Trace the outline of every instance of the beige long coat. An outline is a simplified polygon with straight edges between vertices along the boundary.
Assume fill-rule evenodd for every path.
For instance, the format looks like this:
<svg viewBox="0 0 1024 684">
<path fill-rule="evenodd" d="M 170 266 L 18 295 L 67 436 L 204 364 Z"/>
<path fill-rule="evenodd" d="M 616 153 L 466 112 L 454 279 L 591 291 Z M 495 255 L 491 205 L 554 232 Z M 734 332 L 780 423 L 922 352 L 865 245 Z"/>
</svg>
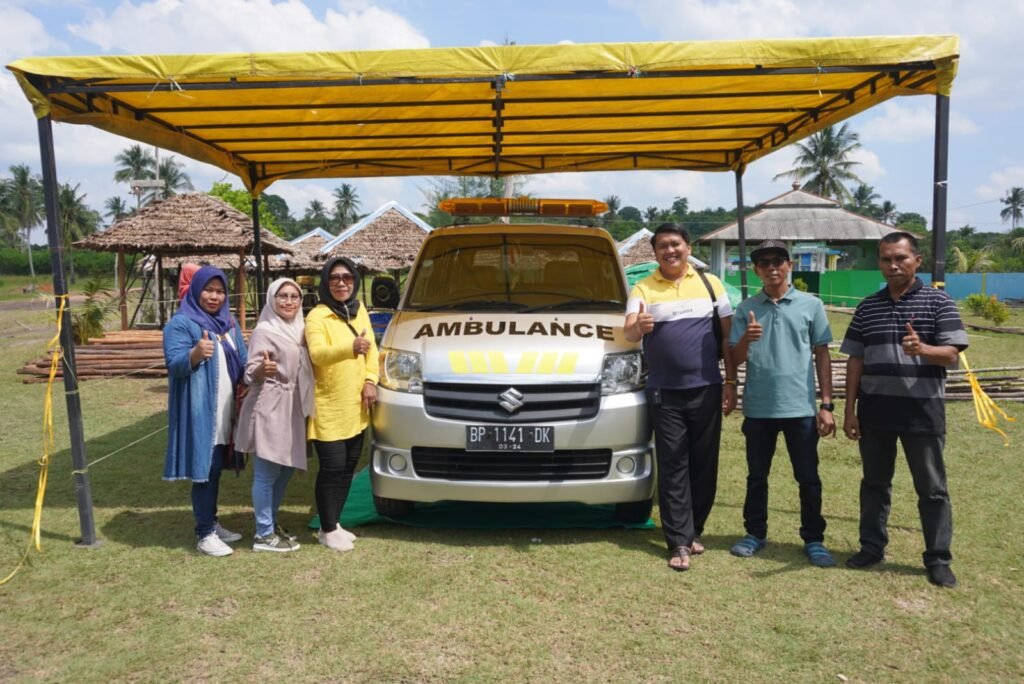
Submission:
<svg viewBox="0 0 1024 684">
<path fill-rule="evenodd" d="M 252 336 L 249 346 L 249 359 L 245 372 L 245 381 L 251 389 L 243 401 L 235 434 L 235 448 L 246 453 L 253 453 L 265 460 L 303 470 L 307 469 L 306 446 L 306 419 L 303 414 L 296 378 L 299 366 L 299 354 L 308 354 L 306 349 L 257 327 Z M 254 371 L 263 363 L 264 353 L 269 351 L 278 368 L 277 376 L 260 381 L 254 379 Z"/>
</svg>

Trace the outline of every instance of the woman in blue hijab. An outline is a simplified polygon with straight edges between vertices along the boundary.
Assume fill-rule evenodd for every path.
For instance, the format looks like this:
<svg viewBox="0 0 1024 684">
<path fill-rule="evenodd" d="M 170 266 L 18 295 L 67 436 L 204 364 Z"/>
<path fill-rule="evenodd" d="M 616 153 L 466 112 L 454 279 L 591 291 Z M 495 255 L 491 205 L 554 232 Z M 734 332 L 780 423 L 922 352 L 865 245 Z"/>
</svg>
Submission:
<svg viewBox="0 0 1024 684">
<path fill-rule="evenodd" d="M 231 439 L 235 402 L 235 389 L 242 377 L 247 359 L 247 351 L 238 325 L 230 313 L 227 294 L 227 279 L 222 271 L 212 266 L 203 266 L 193 277 L 179 310 L 168 323 L 163 332 L 164 356 L 169 375 L 169 431 L 164 473 L 164 480 L 192 480 L 191 496 L 198 551 L 211 556 L 229 556 L 233 551 L 225 542 L 239 541 L 241 535 L 223 528 L 217 520 L 217 501 L 221 471 Z"/>
</svg>

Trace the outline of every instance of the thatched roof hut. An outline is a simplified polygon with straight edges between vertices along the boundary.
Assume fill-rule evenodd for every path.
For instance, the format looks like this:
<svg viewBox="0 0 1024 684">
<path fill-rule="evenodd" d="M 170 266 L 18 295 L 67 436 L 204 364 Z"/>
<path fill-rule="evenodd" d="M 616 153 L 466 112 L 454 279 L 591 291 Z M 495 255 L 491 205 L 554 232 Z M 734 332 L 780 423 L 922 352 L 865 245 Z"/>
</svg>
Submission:
<svg viewBox="0 0 1024 684">
<path fill-rule="evenodd" d="M 107 230 L 90 236 L 75 243 L 75 247 L 94 250 L 117 252 L 122 328 L 127 328 L 125 253 L 143 253 L 156 255 L 159 275 L 157 281 L 160 310 L 160 324 L 164 323 L 163 257 L 177 257 L 178 262 L 207 260 L 223 268 L 239 269 L 238 290 L 240 301 L 244 301 L 245 283 L 243 264 L 245 257 L 253 252 L 254 237 L 252 218 L 219 199 L 202 193 L 186 193 L 153 203 L 118 221 Z M 290 254 L 294 251 L 289 244 L 263 228 L 261 234 L 261 250 L 263 254 Z M 244 306 L 240 306 L 239 317 L 244 328 L 245 322 Z"/>
<path fill-rule="evenodd" d="M 653 233 L 646 228 L 642 228 L 619 243 L 618 251 L 623 267 L 628 267 L 636 264 L 655 260 L 654 253 L 650 243 L 650 239 Z"/>
<path fill-rule="evenodd" d="M 289 241 L 294 254 L 286 255 L 277 255 L 269 259 L 270 270 L 280 273 L 305 274 L 313 274 L 318 273 L 327 257 L 322 251 L 326 244 L 337 237 L 322 228 L 315 228 Z"/>
<path fill-rule="evenodd" d="M 425 238 L 432 228 L 413 213 L 396 202 L 391 200 L 329 242 L 322 249 L 325 258 L 336 256 L 345 256 L 351 258 L 360 266 L 370 271 L 384 271 L 410 268 Z"/>
</svg>

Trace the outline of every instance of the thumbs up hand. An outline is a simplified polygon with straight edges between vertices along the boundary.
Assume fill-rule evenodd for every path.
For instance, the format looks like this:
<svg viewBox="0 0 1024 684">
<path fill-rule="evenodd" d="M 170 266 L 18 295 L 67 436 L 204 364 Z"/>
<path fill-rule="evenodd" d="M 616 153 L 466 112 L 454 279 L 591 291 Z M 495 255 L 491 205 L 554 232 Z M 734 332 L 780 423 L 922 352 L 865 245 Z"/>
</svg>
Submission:
<svg viewBox="0 0 1024 684">
<path fill-rule="evenodd" d="M 273 378 L 278 374 L 278 367 L 276 361 L 273 360 L 269 351 L 264 351 L 262 360 L 260 366 L 256 369 L 255 374 L 258 379 Z"/>
<path fill-rule="evenodd" d="M 760 340 L 763 334 L 763 326 L 757 321 L 753 311 L 748 311 L 748 321 L 745 333 L 748 343 L 752 343 Z"/>
<path fill-rule="evenodd" d="M 370 350 L 370 342 L 366 337 L 366 331 L 364 328 L 353 341 L 353 351 L 355 355 L 364 355 Z"/>
<path fill-rule="evenodd" d="M 920 338 L 914 329 L 911 323 L 907 322 L 904 326 L 908 334 L 902 338 L 902 347 L 905 353 L 909 356 L 921 356 L 922 346 Z"/>
<path fill-rule="evenodd" d="M 636 321 L 637 328 L 642 336 L 643 335 L 651 332 L 654 328 L 654 319 L 653 314 L 649 313 L 646 308 L 645 302 L 641 300 L 639 306 L 640 306 Z"/>
<path fill-rule="evenodd" d="M 215 344 L 213 340 L 210 339 L 208 332 L 204 330 L 202 337 L 196 344 L 194 348 L 198 353 L 200 360 L 206 360 L 212 358 Z"/>
</svg>

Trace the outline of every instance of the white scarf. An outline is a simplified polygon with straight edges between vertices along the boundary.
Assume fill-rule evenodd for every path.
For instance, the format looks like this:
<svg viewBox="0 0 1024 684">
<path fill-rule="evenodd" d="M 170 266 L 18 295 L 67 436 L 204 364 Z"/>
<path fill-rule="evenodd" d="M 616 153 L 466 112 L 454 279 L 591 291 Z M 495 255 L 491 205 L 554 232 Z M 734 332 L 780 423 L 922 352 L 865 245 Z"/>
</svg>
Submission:
<svg viewBox="0 0 1024 684">
<path fill-rule="evenodd" d="M 304 319 L 301 302 L 294 318 L 290 322 L 281 317 L 276 308 L 276 296 L 281 287 L 288 284 L 292 285 L 301 295 L 302 291 L 298 284 L 290 278 L 279 278 L 271 283 L 268 289 L 267 300 L 260 314 L 255 330 L 260 330 L 299 347 L 299 366 L 297 370 L 296 379 L 301 401 L 303 415 L 308 417 L 312 414 L 314 405 L 314 378 L 305 342 L 304 327 Z"/>
</svg>

